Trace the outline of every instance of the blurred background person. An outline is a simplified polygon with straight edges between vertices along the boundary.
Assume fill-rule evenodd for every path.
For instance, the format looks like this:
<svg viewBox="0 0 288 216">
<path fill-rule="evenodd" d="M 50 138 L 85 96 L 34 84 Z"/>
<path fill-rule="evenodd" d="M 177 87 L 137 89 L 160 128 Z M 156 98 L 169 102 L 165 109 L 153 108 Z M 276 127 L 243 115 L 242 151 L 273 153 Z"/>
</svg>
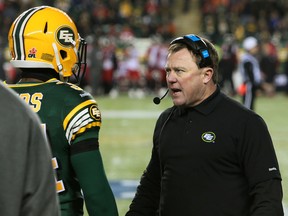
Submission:
<svg viewBox="0 0 288 216">
<path fill-rule="evenodd" d="M 250 36 L 246 38 L 245 38 L 243 42 L 243 45 L 244 53 L 241 57 L 240 63 L 239 68 L 240 66 L 240 72 L 242 76 L 242 81 L 245 86 L 245 90 L 242 99 L 244 106 L 252 110 L 254 110 L 254 106 L 257 90 L 259 90 L 261 86 L 262 82 L 259 60 L 257 59 L 257 55 L 259 51 L 259 45 L 257 39 L 254 37 Z"/>
<path fill-rule="evenodd" d="M 220 50 L 221 56 L 219 62 L 219 84 L 222 90 L 231 96 L 235 96 L 236 94 L 236 89 L 233 78 L 233 75 L 237 68 L 238 64 L 238 46 L 235 41 L 233 35 L 229 34 L 225 36 L 224 41 L 221 47 L 221 52 Z"/>
<path fill-rule="evenodd" d="M 166 82 L 165 79 L 166 73 L 164 68 L 165 66 L 166 57 L 168 48 L 167 42 L 165 42 L 161 36 L 156 36 L 151 40 L 153 40 L 151 44 L 147 49 L 144 56 L 144 63 L 146 64 L 146 68 L 145 75 L 147 86 L 148 92 L 153 94 L 158 93 L 160 89 L 166 86 Z"/>
<path fill-rule="evenodd" d="M 118 60 L 116 56 L 116 48 L 115 46 L 110 39 L 106 38 L 102 38 L 100 44 L 101 53 L 102 57 L 102 61 L 101 62 L 102 66 L 101 77 L 102 83 L 101 83 L 103 90 L 104 95 L 109 95 L 109 94 L 113 88 L 115 83 L 115 75 L 118 68 Z"/>
<path fill-rule="evenodd" d="M 261 73 L 263 81 L 262 86 L 263 93 L 268 96 L 274 96 L 275 94 L 275 77 L 278 71 L 279 61 L 278 62 L 277 50 L 274 44 L 273 44 L 270 39 L 262 41 L 262 42 L 260 46 L 260 59 L 259 61 Z"/>
</svg>

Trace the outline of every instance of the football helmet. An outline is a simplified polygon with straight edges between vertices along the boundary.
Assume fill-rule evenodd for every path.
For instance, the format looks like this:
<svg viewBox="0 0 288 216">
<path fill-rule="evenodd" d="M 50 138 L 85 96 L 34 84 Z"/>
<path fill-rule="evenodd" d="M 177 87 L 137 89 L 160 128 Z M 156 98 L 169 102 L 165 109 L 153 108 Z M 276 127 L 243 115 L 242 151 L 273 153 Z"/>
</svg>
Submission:
<svg viewBox="0 0 288 216">
<path fill-rule="evenodd" d="M 67 81 L 70 76 L 74 75 L 79 84 L 85 73 L 86 67 L 86 57 L 87 45 L 84 39 L 81 38 L 73 21 L 66 13 L 56 8 L 48 6 L 39 6 L 27 10 L 18 16 L 11 26 L 8 34 L 9 48 L 11 56 L 11 64 L 16 68 L 50 68 L 56 71 L 62 81 Z"/>
</svg>

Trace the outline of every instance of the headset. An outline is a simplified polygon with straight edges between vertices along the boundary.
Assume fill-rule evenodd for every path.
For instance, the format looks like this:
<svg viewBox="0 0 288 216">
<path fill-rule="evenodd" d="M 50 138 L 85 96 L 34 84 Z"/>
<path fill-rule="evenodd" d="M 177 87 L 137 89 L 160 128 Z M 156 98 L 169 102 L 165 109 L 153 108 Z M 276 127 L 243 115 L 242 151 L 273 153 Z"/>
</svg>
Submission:
<svg viewBox="0 0 288 216">
<path fill-rule="evenodd" d="M 203 40 L 198 36 L 194 34 L 189 34 L 175 39 L 169 44 L 171 45 L 177 43 L 181 43 L 187 45 L 189 49 L 191 49 L 194 54 L 199 55 L 201 56 L 201 60 L 199 64 L 200 69 L 201 68 L 214 65 L 212 63 L 212 62 L 209 51 L 208 52 L 208 47 L 205 41 Z"/>
</svg>

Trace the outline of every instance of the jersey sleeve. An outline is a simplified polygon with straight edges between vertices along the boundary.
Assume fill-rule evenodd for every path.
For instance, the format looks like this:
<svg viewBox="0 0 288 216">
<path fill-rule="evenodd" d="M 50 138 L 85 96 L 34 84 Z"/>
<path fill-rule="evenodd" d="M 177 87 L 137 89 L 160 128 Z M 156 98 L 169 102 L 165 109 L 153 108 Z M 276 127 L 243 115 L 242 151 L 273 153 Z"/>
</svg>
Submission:
<svg viewBox="0 0 288 216">
<path fill-rule="evenodd" d="M 63 111 L 67 113 L 65 113 L 65 117 L 63 121 L 63 127 L 65 134 L 67 140 L 70 145 L 77 142 L 89 139 L 98 139 L 100 127 L 101 127 L 101 113 L 99 109 L 96 101 L 90 95 L 86 93 L 86 96 L 82 97 L 80 91 L 77 96 L 71 97 L 69 102 L 69 98 L 67 98 L 68 109 Z"/>
<path fill-rule="evenodd" d="M 102 158 L 98 145 L 99 133 L 101 125 L 101 114 L 97 103 L 91 95 L 76 87 L 75 91 L 70 89 L 71 97 L 66 97 L 66 104 L 69 106 L 63 110 L 66 111 L 64 120 L 63 121 L 63 127 L 66 138 L 71 147 L 70 152 L 71 156 L 70 160 L 74 171 L 79 181 L 80 185 L 85 201 L 85 205 L 89 215 L 114 216 L 118 215 L 117 206 L 104 169 Z"/>
<path fill-rule="evenodd" d="M 84 197 L 87 210 L 90 215 L 113 216 L 117 216 L 118 212 L 116 202 L 105 173 L 101 154 L 99 150 L 92 151 L 87 151 L 80 154 L 76 154 L 72 155 L 71 160 L 72 165 L 79 180 Z"/>
</svg>

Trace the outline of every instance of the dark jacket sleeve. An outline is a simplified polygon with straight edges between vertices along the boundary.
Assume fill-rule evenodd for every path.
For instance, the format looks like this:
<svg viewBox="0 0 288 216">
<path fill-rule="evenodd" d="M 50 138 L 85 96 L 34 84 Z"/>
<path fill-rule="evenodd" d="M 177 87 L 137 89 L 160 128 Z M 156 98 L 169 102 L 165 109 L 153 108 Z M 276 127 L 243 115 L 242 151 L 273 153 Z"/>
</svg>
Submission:
<svg viewBox="0 0 288 216">
<path fill-rule="evenodd" d="M 282 197 L 283 199 L 281 180 L 282 180 L 280 170 L 272 140 L 265 122 L 260 116 L 254 113 L 248 118 L 245 126 L 243 127 L 245 132 L 242 134 L 243 142 L 242 156 L 240 157 L 244 166 L 244 171 L 249 184 L 250 210 L 250 216 L 283 216 Z"/>
<path fill-rule="evenodd" d="M 157 212 L 159 204 L 160 192 L 160 169 L 158 157 L 156 152 L 154 148 L 153 150 L 151 159 L 147 167 L 142 176 L 140 181 L 140 185 L 137 188 L 137 190 L 134 199 L 133 199 L 128 212 L 127 211 L 126 216 L 141 216 L 155 216 Z"/>
<path fill-rule="evenodd" d="M 253 200 L 250 211 L 250 215 L 253 216 L 282 216 L 284 215 L 282 203 L 283 192 L 282 191 L 281 180 L 279 179 L 273 179 L 271 180 L 270 180 L 258 183 L 250 192 L 250 196 L 251 196 Z"/>
<path fill-rule="evenodd" d="M 149 163 L 141 178 L 140 184 L 137 189 L 134 199 L 133 199 L 128 212 L 127 211 L 126 216 L 154 216 L 158 215 L 158 209 L 160 200 L 161 180 L 161 166 L 159 158 L 158 147 L 159 136 L 161 132 L 164 123 L 167 118 L 169 111 L 167 110 L 162 114 L 157 121 L 154 132 L 153 139 L 153 146 L 151 158 Z"/>
</svg>

